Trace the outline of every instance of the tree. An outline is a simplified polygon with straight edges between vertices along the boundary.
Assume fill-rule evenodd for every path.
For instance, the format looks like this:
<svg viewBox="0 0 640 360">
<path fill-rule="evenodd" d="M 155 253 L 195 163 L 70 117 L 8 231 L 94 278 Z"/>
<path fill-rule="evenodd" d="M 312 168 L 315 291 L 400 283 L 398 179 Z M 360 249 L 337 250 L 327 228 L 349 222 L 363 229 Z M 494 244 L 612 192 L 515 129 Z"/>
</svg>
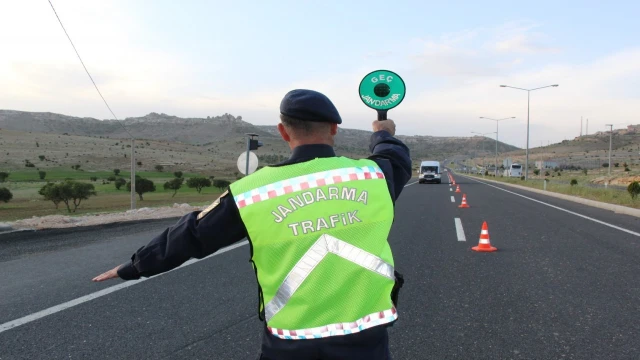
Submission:
<svg viewBox="0 0 640 360">
<path fill-rule="evenodd" d="M 164 189 L 167 190 L 173 190 L 174 192 L 172 196 L 173 197 L 175 196 L 177 192 L 181 187 L 184 181 L 184 178 L 177 177 L 169 181 L 164 184 Z"/>
<path fill-rule="evenodd" d="M 44 171 L 38 171 L 39 177 L 42 180 L 44 180 L 46 176 L 46 172 Z"/>
<path fill-rule="evenodd" d="M 46 157 L 44 156 L 46 155 L 39 155 L 39 159 L 42 161 L 44 161 Z"/>
<path fill-rule="evenodd" d="M 114 175 L 117 176 L 120 174 L 120 169 L 113 169 Z"/>
<path fill-rule="evenodd" d="M 0 188 L 0 201 L 7 203 L 7 202 L 11 200 L 13 196 L 9 189 L 8 189 L 4 187 Z"/>
<path fill-rule="evenodd" d="M 619 167 L 620 163 L 619 162 L 615 162 L 617 163 L 614 163 L 614 167 Z"/>
<path fill-rule="evenodd" d="M 604 163 L 603 162 L 602 167 L 607 168 L 609 167 L 609 163 Z"/>
<path fill-rule="evenodd" d="M 629 192 L 629 193 L 632 199 L 635 200 L 638 195 L 639 193 L 640 195 L 640 183 L 637 181 L 635 181 L 628 185 L 627 191 Z"/>
<path fill-rule="evenodd" d="M 183 176 L 183 172 L 181 171 L 177 171 L 172 174 L 176 177 L 174 178 L 182 178 Z"/>
<path fill-rule="evenodd" d="M 158 172 L 162 172 L 164 168 L 162 165 L 156 165 L 155 168 Z"/>
<path fill-rule="evenodd" d="M 570 184 L 572 186 L 577 185 L 578 183 L 577 179 L 571 179 Z"/>
<path fill-rule="evenodd" d="M 123 178 L 117 178 L 114 183 L 117 190 L 120 190 L 121 187 L 127 183 L 127 181 Z"/>
<path fill-rule="evenodd" d="M 151 180 L 137 176 L 136 175 L 135 184 L 135 192 L 138 194 L 141 201 L 143 200 L 143 194 L 149 192 L 155 192 L 156 188 L 155 184 Z M 131 192 L 131 182 L 127 182 L 127 190 Z"/>
<path fill-rule="evenodd" d="M 96 176 L 92 176 L 91 175 L 90 180 L 93 182 L 97 181 L 98 178 Z"/>
<path fill-rule="evenodd" d="M 5 182 L 8 177 L 9 177 L 9 173 L 5 172 L 0 172 L 0 182 Z"/>
<path fill-rule="evenodd" d="M 45 200 L 53 201 L 56 209 L 58 209 L 59 204 L 62 200 L 62 197 L 60 193 L 60 187 L 56 186 L 57 184 L 52 183 L 48 183 L 40 189 L 38 193 L 43 196 Z"/>
<path fill-rule="evenodd" d="M 212 185 L 211 180 L 208 179 L 203 177 L 192 177 L 194 178 L 189 178 L 186 183 L 189 188 L 194 188 L 196 189 L 198 193 L 200 193 L 203 187 L 209 187 Z"/>
<path fill-rule="evenodd" d="M 231 184 L 230 181 L 218 179 L 213 181 L 213 186 L 219 189 L 225 189 Z"/>
<path fill-rule="evenodd" d="M 48 183 L 40 189 L 39 193 L 44 196 L 45 200 L 51 200 L 57 208 L 59 203 L 64 202 L 69 213 L 76 212 L 82 201 L 87 199 L 91 196 L 97 195 L 93 184 L 84 183 L 70 180 L 68 180 L 61 183 Z M 71 209 L 71 205 L 73 205 L 73 210 Z"/>
</svg>

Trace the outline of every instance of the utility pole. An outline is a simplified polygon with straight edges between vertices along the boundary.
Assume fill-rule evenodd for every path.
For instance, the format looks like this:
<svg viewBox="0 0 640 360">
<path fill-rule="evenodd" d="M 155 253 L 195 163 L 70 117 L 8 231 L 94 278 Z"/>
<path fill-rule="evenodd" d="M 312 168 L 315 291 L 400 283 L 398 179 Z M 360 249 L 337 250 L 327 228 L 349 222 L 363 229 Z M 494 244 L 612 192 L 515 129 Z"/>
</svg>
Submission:
<svg viewBox="0 0 640 360">
<path fill-rule="evenodd" d="M 581 115 L 581 127 L 580 132 L 580 136 L 581 138 L 583 134 L 582 130 L 583 132 L 583 118 Z"/>
<path fill-rule="evenodd" d="M 130 193 L 131 203 L 131 210 L 132 210 L 136 209 L 135 186 L 135 182 L 136 176 L 135 174 L 136 170 L 135 165 L 136 167 L 135 152 L 135 139 L 131 137 L 131 170 L 130 177 L 131 189 Z"/>
<path fill-rule="evenodd" d="M 586 134 L 588 137 L 589 132 L 588 134 L 588 128 L 589 120 L 587 117 L 586 122 Z"/>
<path fill-rule="evenodd" d="M 609 126 L 610 128 L 610 138 L 609 155 L 608 174 L 608 176 L 611 176 L 611 169 L 612 163 L 611 165 L 612 158 L 611 154 L 612 150 L 612 128 L 613 124 L 607 124 L 604 126 Z"/>
</svg>

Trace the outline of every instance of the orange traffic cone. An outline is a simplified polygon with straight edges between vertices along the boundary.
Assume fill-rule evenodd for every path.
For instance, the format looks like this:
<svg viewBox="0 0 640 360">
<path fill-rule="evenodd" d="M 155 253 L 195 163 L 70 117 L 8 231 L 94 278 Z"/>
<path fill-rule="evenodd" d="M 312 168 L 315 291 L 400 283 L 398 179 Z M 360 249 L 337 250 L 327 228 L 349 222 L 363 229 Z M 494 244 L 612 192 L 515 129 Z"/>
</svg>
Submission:
<svg viewBox="0 0 640 360">
<path fill-rule="evenodd" d="M 459 205 L 459 208 L 467 208 L 471 207 L 467 204 L 466 198 L 466 194 L 463 194 L 461 205 Z M 457 190 L 456 192 L 458 192 Z"/>
<path fill-rule="evenodd" d="M 491 246 L 489 236 L 488 227 L 486 221 L 483 223 L 480 237 L 478 246 L 474 247 L 472 247 L 472 250 L 479 252 L 493 252 L 497 250 L 497 248 Z"/>
<path fill-rule="evenodd" d="M 458 184 L 457 187 L 455 191 L 455 193 L 460 193 L 461 192 L 460 187 Z"/>
</svg>

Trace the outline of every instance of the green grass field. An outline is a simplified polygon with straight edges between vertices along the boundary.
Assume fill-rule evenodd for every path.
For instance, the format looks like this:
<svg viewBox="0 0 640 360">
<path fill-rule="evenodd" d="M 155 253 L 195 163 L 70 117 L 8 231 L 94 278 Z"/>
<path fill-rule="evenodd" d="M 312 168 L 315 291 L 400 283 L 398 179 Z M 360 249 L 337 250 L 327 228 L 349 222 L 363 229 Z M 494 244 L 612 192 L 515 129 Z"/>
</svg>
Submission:
<svg viewBox="0 0 640 360">
<path fill-rule="evenodd" d="M 98 195 L 83 201 L 77 211 L 71 215 L 83 215 L 95 213 L 125 211 L 130 209 L 130 195 L 125 186 L 117 190 L 113 182 L 104 185 L 101 181 L 114 173 L 108 171 L 86 172 L 62 169 L 57 169 L 53 171 L 48 171 L 45 180 L 39 180 L 36 170 L 13 171 L 8 180 L 0 185 L 9 189 L 13 195 L 13 199 L 7 203 L 0 203 L 0 222 L 12 221 L 36 216 L 55 215 L 69 215 L 63 202 L 57 210 L 52 202 L 44 200 L 42 196 L 37 191 L 49 181 L 63 180 L 67 178 L 93 184 Z M 165 190 L 163 186 L 165 182 L 173 178 L 173 174 L 166 172 L 138 172 L 140 176 L 150 179 L 156 184 L 156 192 L 144 193 L 142 202 L 136 193 L 137 208 L 167 206 L 176 203 L 186 203 L 197 206 L 209 204 L 219 196 L 222 190 L 214 187 L 203 188 L 199 195 L 195 189 L 188 188 L 185 183 L 173 198 L 173 190 Z M 127 179 L 130 173 L 122 171 L 119 175 Z M 188 178 L 199 174 L 188 173 L 182 176 Z M 98 180 L 93 182 L 88 179 L 92 176 L 97 176 Z"/>
</svg>

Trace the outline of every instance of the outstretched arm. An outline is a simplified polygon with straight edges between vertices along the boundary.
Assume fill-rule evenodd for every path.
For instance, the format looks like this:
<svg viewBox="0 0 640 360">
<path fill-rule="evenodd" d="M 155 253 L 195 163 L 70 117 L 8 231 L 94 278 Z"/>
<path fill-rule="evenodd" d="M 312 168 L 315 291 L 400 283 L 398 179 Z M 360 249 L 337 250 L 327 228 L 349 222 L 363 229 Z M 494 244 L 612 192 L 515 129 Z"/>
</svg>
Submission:
<svg viewBox="0 0 640 360">
<path fill-rule="evenodd" d="M 203 212 L 195 212 L 185 215 L 174 225 L 168 228 L 149 243 L 136 251 L 129 262 L 118 266 L 94 278 L 93 281 L 102 281 L 119 277 L 125 280 L 137 279 L 141 277 L 148 277 L 174 269 L 191 258 L 203 258 L 222 248 L 232 244 L 245 238 L 247 234 L 231 195 L 228 191 Z"/>
</svg>

